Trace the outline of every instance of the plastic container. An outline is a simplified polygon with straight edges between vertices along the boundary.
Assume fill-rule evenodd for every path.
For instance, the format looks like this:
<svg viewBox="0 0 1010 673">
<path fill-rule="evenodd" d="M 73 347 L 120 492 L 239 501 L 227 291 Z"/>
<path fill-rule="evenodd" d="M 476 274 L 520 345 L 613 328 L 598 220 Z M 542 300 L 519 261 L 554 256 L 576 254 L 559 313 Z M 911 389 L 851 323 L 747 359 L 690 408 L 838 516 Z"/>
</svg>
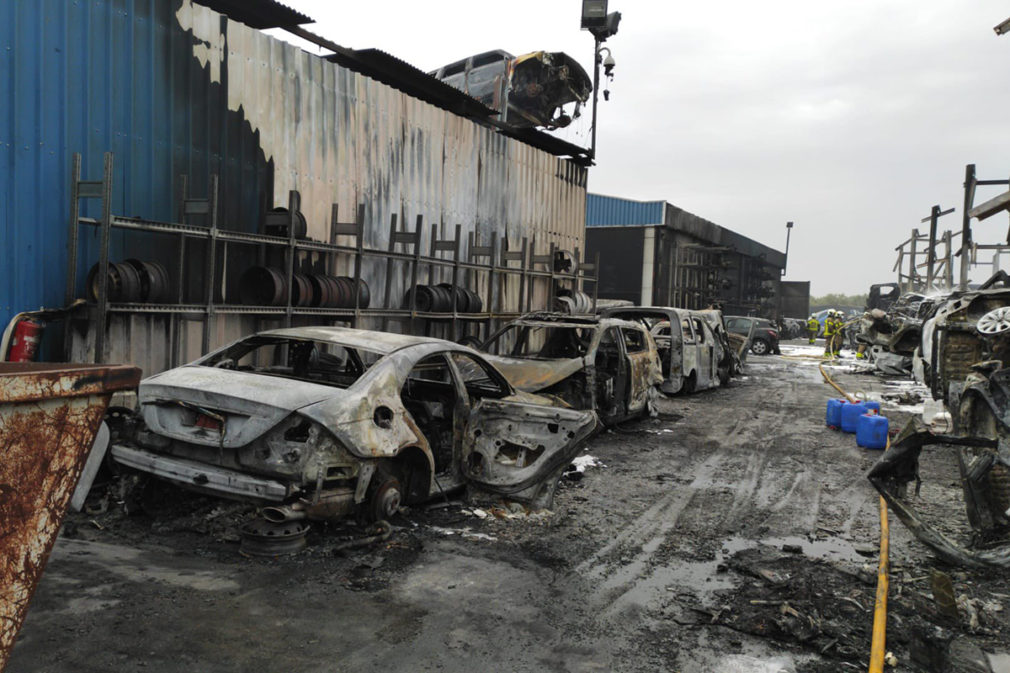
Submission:
<svg viewBox="0 0 1010 673">
<path fill-rule="evenodd" d="M 861 402 L 849 403 L 842 406 L 841 409 L 840 426 L 843 431 L 849 433 L 856 433 L 858 426 L 859 418 L 866 413 L 866 406 Z"/>
<path fill-rule="evenodd" d="M 856 433 L 857 444 L 861 447 L 880 450 L 886 448 L 889 428 L 889 423 L 887 418 L 873 413 L 861 415 L 858 419 L 858 425 Z"/>
<path fill-rule="evenodd" d="M 881 407 L 881 402 L 877 401 L 868 400 L 861 403 L 867 408 L 867 412 L 875 412 L 879 414 Z"/>
<path fill-rule="evenodd" d="M 829 399 L 827 403 L 825 421 L 827 426 L 833 428 L 839 428 L 841 424 L 841 411 L 843 407 L 848 404 L 847 400 L 843 398 Z"/>
</svg>

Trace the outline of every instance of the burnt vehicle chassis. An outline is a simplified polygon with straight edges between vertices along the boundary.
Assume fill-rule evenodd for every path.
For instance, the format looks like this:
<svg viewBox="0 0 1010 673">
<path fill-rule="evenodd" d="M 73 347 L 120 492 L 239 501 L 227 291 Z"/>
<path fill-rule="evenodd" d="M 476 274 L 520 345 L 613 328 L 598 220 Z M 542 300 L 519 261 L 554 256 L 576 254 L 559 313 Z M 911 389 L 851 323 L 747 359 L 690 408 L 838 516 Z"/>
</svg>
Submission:
<svg viewBox="0 0 1010 673">
<path fill-rule="evenodd" d="M 652 390 L 663 381 L 659 356 L 654 340 L 643 324 L 614 318 L 582 317 L 559 313 L 532 313 L 507 324 L 486 340 L 480 349 L 488 360 L 502 371 L 512 384 L 520 390 L 552 397 L 574 408 L 595 411 L 603 423 L 612 424 L 650 412 Z"/>
<path fill-rule="evenodd" d="M 139 415 L 119 429 L 110 453 L 117 464 L 210 495 L 262 504 L 264 516 L 274 521 L 305 518 L 333 521 L 356 513 L 363 521 L 389 518 L 402 503 L 417 503 L 458 487 L 528 503 L 537 509 L 550 506 L 559 476 L 599 423 L 594 413 L 560 407 L 550 399 L 519 392 L 476 351 L 447 341 L 336 327 L 303 327 L 268 331 L 239 340 L 190 364 L 145 379 L 138 390 Z"/>
<path fill-rule="evenodd" d="M 1002 271 L 977 290 L 954 294 L 925 322 L 922 342 L 930 357 L 920 363 L 934 398 L 943 401 L 951 414 L 952 434 L 934 434 L 918 420 L 908 425 L 868 475 L 870 480 L 912 532 L 946 561 L 971 566 L 1010 567 L 1010 281 Z M 968 520 L 974 534 L 970 548 L 962 547 L 923 521 L 905 498 L 908 484 L 914 480 L 919 488 L 918 463 L 922 445 L 944 444 L 952 447 L 957 461 Z"/>
<path fill-rule="evenodd" d="M 739 356 L 730 343 L 721 312 L 717 310 L 700 311 L 667 307 L 616 307 L 600 310 L 601 316 L 641 322 L 649 328 L 656 342 L 664 378 L 660 388 L 664 393 L 675 394 L 682 391 L 688 393 L 717 387 L 728 383 L 732 375 L 740 371 L 741 365 Z"/>
</svg>

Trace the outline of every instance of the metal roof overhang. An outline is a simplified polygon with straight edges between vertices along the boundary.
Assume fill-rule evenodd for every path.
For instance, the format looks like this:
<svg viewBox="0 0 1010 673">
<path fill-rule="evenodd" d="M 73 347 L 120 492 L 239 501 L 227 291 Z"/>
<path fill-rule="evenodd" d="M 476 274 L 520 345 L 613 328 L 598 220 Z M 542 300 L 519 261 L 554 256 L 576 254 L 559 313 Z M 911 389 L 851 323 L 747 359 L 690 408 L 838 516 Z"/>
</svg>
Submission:
<svg viewBox="0 0 1010 673">
<path fill-rule="evenodd" d="M 251 27 L 260 30 L 272 28 L 292 26 L 314 22 L 312 18 L 274 0 L 197 0 L 197 2 L 217 12 Z"/>
</svg>

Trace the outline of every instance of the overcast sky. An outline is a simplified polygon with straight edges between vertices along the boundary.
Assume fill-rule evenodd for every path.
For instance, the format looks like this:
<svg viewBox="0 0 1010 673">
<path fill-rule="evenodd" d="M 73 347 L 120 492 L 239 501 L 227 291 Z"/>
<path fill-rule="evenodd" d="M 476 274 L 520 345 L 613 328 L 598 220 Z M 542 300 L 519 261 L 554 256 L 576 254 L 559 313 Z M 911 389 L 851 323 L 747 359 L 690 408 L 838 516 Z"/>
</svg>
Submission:
<svg viewBox="0 0 1010 673">
<path fill-rule="evenodd" d="M 794 221 L 787 280 L 810 280 L 812 294 L 865 292 L 870 283 L 894 280 L 895 246 L 907 238 L 935 203 L 958 211 L 941 219 L 941 229 L 960 230 L 965 163 L 976 163 L 980 180 L 1010 177 L 1007 118 L 1010 105 L 1010 35 L 998 38 L 991 28 L 1010 16 L 1010 4 L 993 0 L 776 1 L 730 0 L 709 3 L 611 0 L 609 10 L 623 13 L 619 33 L 607 42 L 617 63 L 609 101 L 600 103 L 597 163 L 589 175 L 589 191 L 640 200 L 664 200 L 781 250 L 785 244 L 785 221 Z M 381 48 L 427 71 L 480 51 L 501 48 L 516 54 L 537 50 L 567 51 L 592 72 L 592 36 L 579 30 L 580 0 L 512 0 L 508 2 L 385 0 L 339 4 L 330 0 L 283 0 L 318 21 L 305 27 L 349 48 Z M 982 243 L 1005 241 L 1008 217 L 1002 214 L 975 226 L 975 241 Z M 568 131 L 576 142 L 586 138 L 589 124 L 584 119 Z M 1007 189 L 1003 187 L 979 188 L 976 204 Z M 979 281 L 989 275 L 989 265 L 972 272 Z"/>
</svg>

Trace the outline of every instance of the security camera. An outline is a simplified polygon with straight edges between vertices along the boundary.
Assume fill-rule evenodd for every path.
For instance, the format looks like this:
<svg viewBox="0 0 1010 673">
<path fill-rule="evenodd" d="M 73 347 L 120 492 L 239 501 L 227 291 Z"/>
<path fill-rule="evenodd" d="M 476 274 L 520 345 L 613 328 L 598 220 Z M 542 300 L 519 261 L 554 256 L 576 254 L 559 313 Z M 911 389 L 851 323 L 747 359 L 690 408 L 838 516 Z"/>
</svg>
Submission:
<svg viewBox="0 0 1010 673">
<path fill-rule="evenodd" d="M 608 54 L 603 61 L 604 71 L 606 76 L 612 76 L 613 71 L 617 63 L 608 50 Z"/>
<path fill-rule="evenodd" d="M 994 30 L 997 35 L 1002 35 L 1010 31 L 1010 18 L 1007 19 L 996 26 L 995 25 Z"/>
</svg>

